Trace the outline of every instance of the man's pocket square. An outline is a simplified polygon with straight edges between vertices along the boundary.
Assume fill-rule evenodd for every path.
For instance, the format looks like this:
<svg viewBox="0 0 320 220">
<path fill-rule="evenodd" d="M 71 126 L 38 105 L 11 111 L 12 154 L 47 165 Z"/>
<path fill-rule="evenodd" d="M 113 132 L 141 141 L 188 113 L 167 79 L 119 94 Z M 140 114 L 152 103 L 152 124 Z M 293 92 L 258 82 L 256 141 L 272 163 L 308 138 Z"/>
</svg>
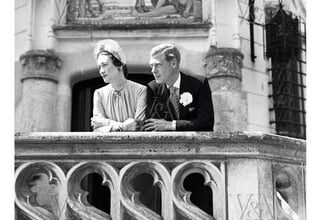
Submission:
<svg viewBox="0 0 320 220">
<path fill-rule="evenodd" d="M 189 112 L 191 112 L 195 110 L 197 108 L 193 107 L 190 107 L 189 110 Z"/>
</svg>

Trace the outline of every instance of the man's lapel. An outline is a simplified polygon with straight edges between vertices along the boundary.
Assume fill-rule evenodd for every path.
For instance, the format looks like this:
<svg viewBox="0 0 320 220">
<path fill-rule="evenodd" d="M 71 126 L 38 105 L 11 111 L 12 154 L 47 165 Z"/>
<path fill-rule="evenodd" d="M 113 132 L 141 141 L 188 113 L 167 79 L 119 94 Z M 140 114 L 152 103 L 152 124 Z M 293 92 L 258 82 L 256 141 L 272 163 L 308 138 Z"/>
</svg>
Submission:
<svg viewBox="0 0 320 220">
<path fill-rule="evenodd" d="M 162 103 L 165 107 L 163 110 L 163 112 L 166 116 L 165 117 L 166 120 L 177 120 L 174 108 L 171 102 L 170 101 L 170 94 L 169 90 L 166 85 L 167 84 L 160 84 L 159 87 L 158 94 Z"/>
<path fill-rule="evenodd" d="M 180 72 L 181 77 L 179 93 L 179 101 L 182 93 L 183 94 L 185 92 L 189 92 L 188 89 L 189 88 L 188 85 L 188 81 L 183 73 Z M 188 113 L 188 108 L 184 107 L 180 102 L 179 104 L 179 113 L 180 111 L 179 119 L 185 119 L 185 118 Z"/>
<path fill-rule="evenodd" d="M 169 96 L 169 92 L 165 84 L 160 84 L 159 89 L 159 95 L 164 98 L 165 98 L 165 101 Z"/>
</svg>

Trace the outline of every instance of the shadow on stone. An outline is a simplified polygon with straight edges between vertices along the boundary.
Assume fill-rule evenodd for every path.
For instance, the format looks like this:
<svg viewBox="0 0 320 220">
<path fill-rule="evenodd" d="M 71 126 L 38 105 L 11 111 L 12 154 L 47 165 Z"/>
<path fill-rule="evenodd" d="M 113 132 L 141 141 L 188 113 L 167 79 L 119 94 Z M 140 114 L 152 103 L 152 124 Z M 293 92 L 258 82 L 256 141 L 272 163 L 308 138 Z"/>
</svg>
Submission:
<svg viewBox="0 0 320 220">
<path fill-rule="evenodd" d="M 150 174 L 144 173 L 135 177 L 132 182 L 133 189 L 140 193 L 139 198 L 140 202 L 150 209 L 156 213 L 161 216 L 161 191 L 159 187 L 155 185 L 154 184 L 154 180 L 153 178 Z"/>
<path fill-rule="evenodd" d="M 192 173 L 186 177 L 183 183 L 183 185 L 186 190 L 191 192 L 190 201 L 202 210 L 212 216 L 213 214 L 212 193 L 212 191 L 210 187 L 204 185 L 205 180 L 203 176 L 201 174 L 197 173 Z"/>
<path fill-rule="evenodd" d="M 87 200 L 91 205 L 100 210 L 101 210 L 106 213 L 110 214 L 110 202 L 111 198 L 110 194 L 110 190 L 107 186 L 103 186 L 102 183 L 102 178 L 99 174 L 95 173 L 92 173 L 88 175 L 81 181 L 81 186 L 83 190 L 84 190 L 90 193 L 87 196 Z"/>
</svg>

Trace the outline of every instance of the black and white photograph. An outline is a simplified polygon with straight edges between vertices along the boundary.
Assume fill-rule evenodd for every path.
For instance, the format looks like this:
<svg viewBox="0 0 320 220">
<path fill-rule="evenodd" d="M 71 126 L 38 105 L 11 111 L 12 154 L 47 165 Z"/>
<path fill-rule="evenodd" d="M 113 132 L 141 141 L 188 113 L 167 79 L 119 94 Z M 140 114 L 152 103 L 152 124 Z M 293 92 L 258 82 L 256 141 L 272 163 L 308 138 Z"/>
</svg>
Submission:
<svg viewBox="0 0 320 220">
<path fill-rule="evenodd" d="M 307 99 L 307 86 L 307 37 L 306 0 L 14 0 L 13 73 L 13 115 L 14 137 L 13 218 L 17 220 L 271 220 L 307 220 L 306 182 Z"/>
</svg>

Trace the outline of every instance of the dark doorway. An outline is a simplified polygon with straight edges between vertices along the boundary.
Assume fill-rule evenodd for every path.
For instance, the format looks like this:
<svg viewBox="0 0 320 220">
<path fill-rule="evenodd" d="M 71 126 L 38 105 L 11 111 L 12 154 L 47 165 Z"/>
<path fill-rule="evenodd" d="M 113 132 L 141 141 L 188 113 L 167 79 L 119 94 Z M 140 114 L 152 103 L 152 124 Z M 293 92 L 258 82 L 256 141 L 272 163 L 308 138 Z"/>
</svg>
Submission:
<svg viewBox="0 0 320 220">
<path fill-rule="evenodd" d="M 92 129 L 90 125 L 90 118 L 92 117 L 93 99 L 93 94 L 95 90 L 99 88 L 104 86 L 105 84 L 101 78 L 99 77 L 100 78 L 89 79 L 91 80 L 82 81 L 74 85 L 72 93 L 72 115 L 71 130 L 72 132 L 81 131 L 92 131 Z"/>
</svg>

